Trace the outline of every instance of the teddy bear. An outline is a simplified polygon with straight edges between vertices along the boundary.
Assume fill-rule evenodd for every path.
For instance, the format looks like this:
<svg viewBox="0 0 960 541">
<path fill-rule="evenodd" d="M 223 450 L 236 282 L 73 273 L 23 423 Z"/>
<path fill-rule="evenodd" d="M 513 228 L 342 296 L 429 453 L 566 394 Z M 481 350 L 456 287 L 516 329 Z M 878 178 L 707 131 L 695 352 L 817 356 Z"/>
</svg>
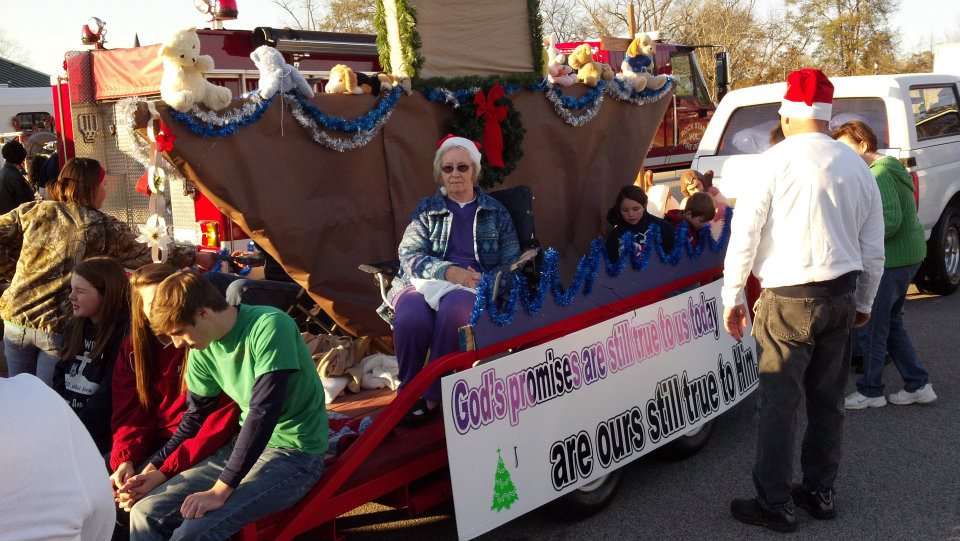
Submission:
<svg viewBox="0 0 960 541">
<path fill-rule="evenodd" d="M 602 68 L 598 63 L 594 61 L 592 49 L 589 44 L 581 44 L 569 55 L 568 60 L 569 66 L 576 70 L 577 80 L 589 86 L 594 87 L 603 76 Z"/>
<path fill-rule="evenodd" d="M 681 193 L 685 198 L 690 196 L 694 193 L 706 191 L 713 187 L 712 182 L 714 174 L 713 170 L 708 170 L 703 173 L 692 169 L 682 171 L 680 175 L 680 185 Z"/>
<path fill-rule="evenodd" d="M 573 68 L 565 64 L 566 59 L 564 55 L 558 52 L 556 46 L 556 34 L 552 33 L 543 39 L 543 51 L 545 75 L 549 82 L 563 86 L 569 86 L 573 84 L 577 81 L 577 76 L 573 73 Z"/>
<path fill-rule="evenodd" d="M 324 88 L 326 93 L 362 94 L 363 90 L 357 85 L 357 77 L 354 71 L 348 66 L 341 64 L 336 64 L 330 71 L 329 79 Z"/>
<path fill-rule="evenodd" d="M 280 52 L 275 48 L 265 45 L 261 45 L 252 52 L 250 56 L 260 73 L 258 92 L 261 98 L 268 99 L 272 97 L 278 92 L 285 93 L 295 89 L 305 98 L 314 98 L 314 90 L 297 69 L 287 63 Z"/>
<path fill-rule="evenodd" d="M 636 91 L 641 91 L 645 89 L 657 90 L 663 87 L 666 82 L 666 77 L 662 75 L 655 76 L 651 74 L 654 63 L 655 43 L 649 35 L 643 34 L 632 40 L 626 52 L 625 57 L 621 65 L 621 72 L 617 77 Z"/>
<path fill-rule="evenodd" d="M 195 105 L 201 103 L 213 110 L 221 110 L 228 106 L 233 98 L 230 90 L 207 81 L 203 75 L 214 69 L 214 60 L 208 55 L 200 55 L 200 40 L 193 27 L 177 31 L 162 44 L 157 55 L 162 59 L 164 69 L 160 86 L 161 98 L 172 108 L 181 112 L 187 112 Z"/>
</svg>

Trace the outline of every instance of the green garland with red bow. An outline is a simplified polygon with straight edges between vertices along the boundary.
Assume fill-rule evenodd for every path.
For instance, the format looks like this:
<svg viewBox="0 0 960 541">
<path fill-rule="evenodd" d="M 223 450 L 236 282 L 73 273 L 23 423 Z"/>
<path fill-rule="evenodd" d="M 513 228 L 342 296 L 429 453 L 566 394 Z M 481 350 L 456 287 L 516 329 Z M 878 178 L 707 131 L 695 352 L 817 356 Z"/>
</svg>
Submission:
<svg viewBox="0 0 960 541">
<path fill-rule="evenodd" d="M 522 144 L 525 131 L 519 114 L 498 83 L 494 83 L 490 88 L 479 90 L 472 101 L 467 101 L 455 109 L 455 115 L 451 122 L 450 133 L 482 143 L 481 176 L 478 183 L 485 189 L 490 189 L 504 182 L 505 178 L 515 169 L 517 162 L 523 157 Z"/>
</svg>

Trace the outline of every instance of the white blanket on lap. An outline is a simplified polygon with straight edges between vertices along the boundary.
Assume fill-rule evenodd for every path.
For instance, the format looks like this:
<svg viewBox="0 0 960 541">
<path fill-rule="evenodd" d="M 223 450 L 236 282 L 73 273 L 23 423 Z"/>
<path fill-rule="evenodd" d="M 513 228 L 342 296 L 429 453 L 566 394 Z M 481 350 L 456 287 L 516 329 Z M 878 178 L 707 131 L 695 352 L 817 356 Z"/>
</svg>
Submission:
<svg viewBox="0 0 960 541">
<path fill-rule="evenodd" d="M 444 280 L 411 278 L 411 283 L 417 292 L 421 293 L 429 306 L 434 310 L 438 310 L 439 304 L 442 297 L 451 291 L 461 289 L 476 294 L 476 289 L 470 288 Z"/>
</svg>

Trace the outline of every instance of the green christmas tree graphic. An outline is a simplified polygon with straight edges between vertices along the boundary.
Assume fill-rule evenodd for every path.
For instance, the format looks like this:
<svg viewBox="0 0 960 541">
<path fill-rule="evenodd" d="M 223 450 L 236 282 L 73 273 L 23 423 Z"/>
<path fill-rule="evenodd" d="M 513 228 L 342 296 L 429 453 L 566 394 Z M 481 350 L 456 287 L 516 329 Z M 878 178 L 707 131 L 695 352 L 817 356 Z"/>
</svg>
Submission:
<svg viewBox="0 0 960 541">
<path fill-rule="evenodd" d="M 495 477 L 491 510 L 500 511 L 511 507 L 513 503 L 519 499 L 516 488 L 506 467 L 502 458 L 501 449 L 498 448 L 498 462 Z"/>
</svg>

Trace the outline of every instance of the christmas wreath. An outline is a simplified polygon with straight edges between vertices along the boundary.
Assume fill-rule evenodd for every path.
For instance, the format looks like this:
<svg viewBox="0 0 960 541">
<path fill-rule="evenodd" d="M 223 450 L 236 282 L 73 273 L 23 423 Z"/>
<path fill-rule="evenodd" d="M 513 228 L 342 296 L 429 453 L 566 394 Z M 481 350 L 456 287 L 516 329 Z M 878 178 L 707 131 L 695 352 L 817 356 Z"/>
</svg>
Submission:
<svg viewBox="0 0 960 541">
<path fill-rule="evenodd" d="M 479 110 L 483 107 L 491 108 L 489 104 L 478 104 L 478 100 L 467 100 L 455 109 L 449 132 L 476 141 L 484 142 L 485 146 L 481 163 L 481 176 L 478 182 L 482 188 L 489 189 L 503 183 L 505 179 L 515 168 L 517 163 L 523 156 L 522 145 L 525 129 L 521 121 L 521 116 L 512 103 L 506 96 L 493 90 L 500 86 L 496 84 L 484 93 L 489 96 L 493 92 L 492 108 L 506 107 L 505 117 L 498 122 L 502 138 L 502 155 L 503 167 L 492 165 L 489 160 L 485 132 L 486 124 L 492 120 L 489 115 Z"/>
</svg>

